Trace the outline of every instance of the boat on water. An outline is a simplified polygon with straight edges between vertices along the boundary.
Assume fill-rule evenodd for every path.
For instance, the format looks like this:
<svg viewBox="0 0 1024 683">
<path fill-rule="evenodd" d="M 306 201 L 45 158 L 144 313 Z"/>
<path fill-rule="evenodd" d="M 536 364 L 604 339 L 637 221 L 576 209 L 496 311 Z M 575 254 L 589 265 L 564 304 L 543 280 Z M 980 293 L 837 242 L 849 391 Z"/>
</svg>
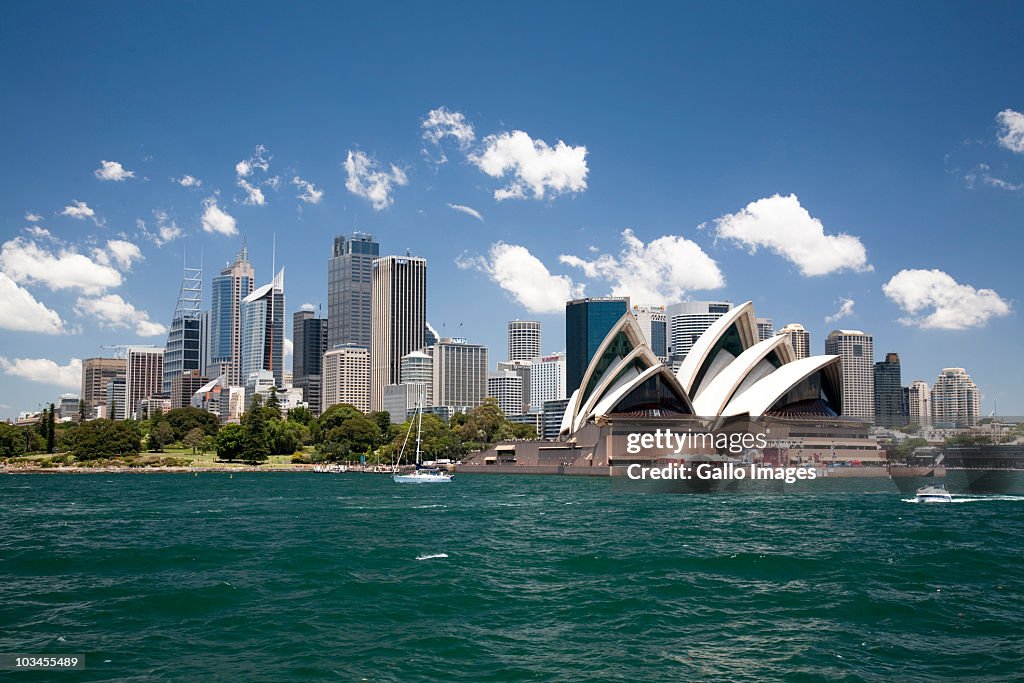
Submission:
<svg viewBox="0 0 1024 683">
<path fill-rule="evenodd" d="M 312 471 L 319 473 L 330 473 L 334 474 L 339 473 L 344 473 L 348 471 L 347 465 L 335 464 L 331 464 L 329 465 L 315 465 Z"/>
<path fill-rule="evenodd" d="M 412 420 L 410 423 L 405 440 L 394 466 L 393 480 L 397 483 L 447 483 L 453 481 L 454 475 L 434 467 L 426 467 L 422 465 L 421 460 L 422 403 L 417 403 L 417 429 L 415 463 L 415 470 L 408 473 L 400 473 L 399 468 L 402 456 L 412 431 Z"/>
<path fill-rule="evenodd" d="M 919 502 L 952 502 L 952 497 L 943 484 L 935 484 L 919 488 L 916 493 L 916 500 Z"/>
</svg>

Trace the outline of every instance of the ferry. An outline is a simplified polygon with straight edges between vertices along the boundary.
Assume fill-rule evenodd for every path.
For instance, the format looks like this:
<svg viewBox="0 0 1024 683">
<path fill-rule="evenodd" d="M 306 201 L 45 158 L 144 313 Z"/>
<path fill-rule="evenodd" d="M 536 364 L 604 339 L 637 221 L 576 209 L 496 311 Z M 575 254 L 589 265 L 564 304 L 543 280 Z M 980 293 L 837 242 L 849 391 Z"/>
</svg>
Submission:
<svg viewBox="0 0 1024 683">
<path fill-rule="evenodd" d="M 952 502 L 952 497 L 943 484 L 935 484 L 919 488 L 916 493 L 916 500 L 919 502 Z"/>
</svg>

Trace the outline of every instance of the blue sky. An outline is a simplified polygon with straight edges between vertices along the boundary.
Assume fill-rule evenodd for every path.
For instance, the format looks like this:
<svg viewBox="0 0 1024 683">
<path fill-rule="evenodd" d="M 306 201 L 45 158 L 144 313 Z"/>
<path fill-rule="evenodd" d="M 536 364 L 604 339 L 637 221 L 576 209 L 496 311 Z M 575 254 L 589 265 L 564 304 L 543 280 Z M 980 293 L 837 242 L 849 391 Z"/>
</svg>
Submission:
<svg viewBox="0 0 1024 683">
<path fill-rule="evenodd" d="M 102 354 L 103 343 L 162 343 L 180 284 L 183 251 L 194 264 L 202 252 L 207 280 L 247 239 L 260 283 L 269 280 L 273 233 L 290 309 L 326 300 L 326 262 L 333 236 L 357 228 L 377 235 L 384 253 L 412 252 L 428 258 L 428 312 L 435 327 L 490 345 L 495 362 L 505 354 L 504 322 L 516 317 L 542 320 L 546 351 L 564 347 L 559 300 L 565 293 L 632 293 L 635 299 L 754 299 L 758 315 L 808 326 L 816 353 L 831 328 L 859 328 L 874 334 L 877 358 L 896 350 L 904 362 L 904 379 L 933 381 L 943 366 L 965 366 L 982 389 L 984 413 L 1024 414 L 1020 264 L 1024 187 L 1024 68 L 1019 49 L 1024 9 L 1017 3 L 930 3 L 926 6 L 728 3 L 705 6 L 520 3 L 494 12 L 476 4 L 405 3 L 359 7 L 304 3 L 10 3 L 0 8 L 0 141 L 5 162 L 0 169 L 0 304 L 0 417 L 12 416 L 78 388 L 74 360 Z"/>
</svg>

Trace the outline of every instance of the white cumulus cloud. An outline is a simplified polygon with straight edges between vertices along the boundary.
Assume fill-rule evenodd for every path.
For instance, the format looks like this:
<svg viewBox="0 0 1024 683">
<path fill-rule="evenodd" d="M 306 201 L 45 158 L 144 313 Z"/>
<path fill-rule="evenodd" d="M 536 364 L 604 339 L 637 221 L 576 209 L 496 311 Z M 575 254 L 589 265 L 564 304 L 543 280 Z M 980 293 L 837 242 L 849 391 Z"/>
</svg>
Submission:
<svg viewBox="0 0 1024 683">
<path fill-rule="evenodd" d="M 451 137 L 455 139 L 460 148 L 464 149 L 476 139 L 473 127 L 461 112 L 451 111 L 444 107 L 440 107 L 429 112 L 421 125 L 423 139 L 435 144 L 439 143 L 444 137 Z"/>
<path fill-rule="evenodd" d="M 294 347 L 292 339 L 286 337 L 284 340 L 284 357 L 289 358 L 293 356 L 293 349 Z"/>
<path fill-rule="evenodd" d="M 136 334 L 143 337 L 162 335 L 167 333 L 167 329 L 164 325 L 151 321 L 147 312 L 137 309 L 116 293 L 98 297 L 79 297 L 75 307 L 75 312 L 83 316 L 94 318 L 101 326 L 113 329 L 125 329 L 134 328 Z"/>
<path fill-rule="evenodd" d="M 84 202 L 77 200 L 73 200 L 72 204 L 65 206 L 60 215 L 69 216 L 81 220 L 88 218 L 95 220 L 95 211 Z"/>
<path fill-rule="evenodd" d="M 25 215 L 25 220 L 33 223 L 38 222 L 42 220 L 42 216 L 28 211 Z"/>
<path fill-rule="evenodd" d="M 102 160 L 100 168 L 94 171 L 95 176 L 100 179 L 106 181 L 122 181 L 135 176 L 134 172 L 126 169 L 119 162 L 113 161 Z"/>
<path fill-rule="evenodd" d="M 6 374 L 19 377 L 28 381 L 68 388 L 76 388 L 81 387 L 82 377 L 82 361 L 77 358 L 71 358 L 67 364 L 62 366 L 49 359 L 35 358 L 17 358 L 13 360 L 0 356 L 0 367 Z"/>
<path fill-rule="evenodd" d="M 256 206 L 263 206 L 266 202 L 264 194 L 260 188 L 252 185 L 244 178 L 239 178 L 236 184 L 245 191 L 247 195 L 243 202 L 244 204 Z"/>
<path fill-rule="evenodd" d="M 161 210 L 154 210 L 153 214 L 155 221 L 155 231 L 150 231 L 147 227 L 145 221 L 138 218 L 136 222 L 137 226 L 144 236 L 159 247 L 180 237 L 185 233 L 168 214 Z"/>
<path fill-rule="evenodd" d="M 231 236 L 236 235 L 238 231 L 235 218 L 230 215 L 218 206 L 217 197 L 213 195 L 203 200 L 202 204 L 203 208 L 203 212 L 201 218 L 201 224 L 205 232 L 212 233 L 216 233 Z"/>
<path fill-rule="evenodd" d="M 666 304 L 683 300 L 688 292 L 699 290 L 711 290 L 723 287 L 726 281 L 716 262 L 695 242 L 679 236 L 663 236 L 646 244 L 629 229 L 622 231 L 623 247 L 619 255 L 602 254 L 591 260 L 572 255 L 560 255 L 560 262 L 582 269 L 587 278 L 604 280 L 610 283 L 612 296 L 629 296 L 632 301 L 641 304 Z"/>
<path fill-rule="evenodd" d="M 41 247 L 33 241 L 18 237 L 4 243 L 0 252 L 0 270 L 19 284 L 42 284 L 55 291 L 65 289 L 80 289 L 85 293 L 98 294 L 109 288 L 118 287 L 122 282 L 121 274 L 111 266 L 96 262 L 87 256 L 68 249 L 53 252 Z"/>
<path fill-rule="evenodd" d="M 482 151 L 469 155 L 469 160 L 483 172 L 491 177 L 500 178 L 511 175 L 509 185 L 494 191 L 495 200 L 526 198 L 530 192 L 535 199 L 543 199 L 548 192 L 556 196 L 568 192 L 583 192 L 587 186 L 588 167 L 586 160 L 587 150 L 585 146 L 570 146 L 559 140 L 552 148 L 544 140 L 531 138 L 526 132 L 517 130 L 484 137 Z"/>
<path fill-rule="evenodd" d="M 106 248 L 106 254 L 115 265 L 123 270 L 127 270 L 131 268 L 134 262 L 142 260 L 143 256 L 138 246 L 130 242 L 123 240 L 108 240 Z"/>
<path fill-rule="evenodd" d="M 191 175 L 187 174 L 179 178 L 173 178 L 172 180 L 183 187 L 192 188 L 197 188 L 202 186 L 202 181 Z"/>
<path fill-rule="evenodd" d="M 323 199 L 324 191 L 315 187 L 314 183 L 304 180 L 298 176 L 294 176 L 291 182 L 294 186 L 298 187 L 302 191 L 296 197 L 306 203 L 317 204 Z"/>
<path fill-rule="evenodd" d="M 998 139 L 1000 145 L 1006 149 L 1016 153 L 1024 153 L 1024 113 L 1019 112 L 1011 109 L 1005 109 L 997 114 L 996 119 L 999 124 L 1000 128 Z"/>
<path fill-rule="evenodd" d="M 760 247 L 766 248 L 796 265 L 803 276 L 818 276 L 846 270 L 862 272 L 874 270 L 867 260 L 866 249 L 858 237 L 843 233 L 836 235 L 825 234 L 824 227 L 820 220 L 811 216 L 795 195 L 782 196 L 777 194 L 750 203 L 737 213 L 725 215 L 715 220 L 716 236 L 731 240 L 749 248 L 752 253 Z"/>
<path fill-rule="evenodd" d="M 456 211 L 464 213 L 482 222 L 484 222 L 483 216 L 476 210 L 471 207 L 463 205 L 448 203 L 448 207 Z"/>
<path fill-rule="evenodd" d="M 958 283 L 952 276 L 938 269 L 904 269 L 892 277 L 882 288 L 885 295 L 904 310 L 908 315 L 899 321 L 905 325 L 926 328 L 955 330 L 983 326 L 990 318 L 1008 315 L 1011 310 L 1010 304 L 992 289 L 976 289 L 970 285 Z"/>
<path fill-rule="evenodd" d="M 235 167 L 237 177 L 245 177 L 249 176 L 256 170 L 260 170 L 266 173 L 269 169 L 269 163 L 272 158 L 268 153 L 267 148 L 261 144 L 255 148 L 253 155 L 249 158 L 238 162 Z"/>
<path fill-rule="evenodd" d="M 0 317 L 0 329 L 16 331 L 37 332 L 49 334 L 59 334 L 65 331 L 63 322 L 58 314 L 37 300 L 26 290 L 5 274 L 0 273 L 0 309 L 3 313 Z"/>
<path fill-rule="evenodd" d="M 402 169 L 392 164 L 389 171 L 382 170 L 374 159 L 370 158 L 363 152 L 358 150 L 354 151 L 350 150 L 344 164 L 347 176 L 346 187 L 351 193 L 369 200 L 374 210 L 379 211 L 384 209 L 391 205 L 394 201 L 391 195 L 393 187 L 408 185 L 408 178 Z"/>
<path fill-rule="evenodd" d="M 849 298 L 842 298 L 839 302 L 839 308 L 835 313 L 825 317 L 825 324 L 833 323 L 850 316 L 853 315 L 854 311 L 855 301 Z"/>
<path fill-rule="evenodd" d="M 460 258 L 455 262 L 462 269 L 474 269 L 486 274 L 503 289 L 508 292 L 531 313 L 557 313 L 563 311 L 566 301 L 583 296 L 583 285 L 574 284 L 568 276 L 553 275 L 541 261 L 522 246 L 499 242 L 492 245 L 488 257 Z"/>
</svg>

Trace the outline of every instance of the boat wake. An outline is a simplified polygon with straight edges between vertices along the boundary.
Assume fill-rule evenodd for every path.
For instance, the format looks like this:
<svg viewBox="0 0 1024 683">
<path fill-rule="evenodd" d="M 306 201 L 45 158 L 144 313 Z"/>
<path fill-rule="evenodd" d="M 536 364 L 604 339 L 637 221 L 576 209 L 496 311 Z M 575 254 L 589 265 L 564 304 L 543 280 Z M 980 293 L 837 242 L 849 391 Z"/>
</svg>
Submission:
<svg viewBox="0 0 1024 683">
<path fill-rule="evenodd" d="M 954 494 L 951 500 L 944 502 L 951 503 L 963 503 L 984 502 L 1007 501 L 1024 501 L 1024 496 L 1004 495 L 972 496 L 959 496 Z M 916 498 L 900 499 L 906 503 L 920 503 L 924 502 L 930 504 L 935 501 L 922 501 Z"/>
<path fill-rule="evenodd" d="M 434 559 L 441 559 L 449 557 L 447 553 L 437 553 L 435 554 L 429 554 L 417 556 L 416 560 L 419 561 Z"/>
</svg>

